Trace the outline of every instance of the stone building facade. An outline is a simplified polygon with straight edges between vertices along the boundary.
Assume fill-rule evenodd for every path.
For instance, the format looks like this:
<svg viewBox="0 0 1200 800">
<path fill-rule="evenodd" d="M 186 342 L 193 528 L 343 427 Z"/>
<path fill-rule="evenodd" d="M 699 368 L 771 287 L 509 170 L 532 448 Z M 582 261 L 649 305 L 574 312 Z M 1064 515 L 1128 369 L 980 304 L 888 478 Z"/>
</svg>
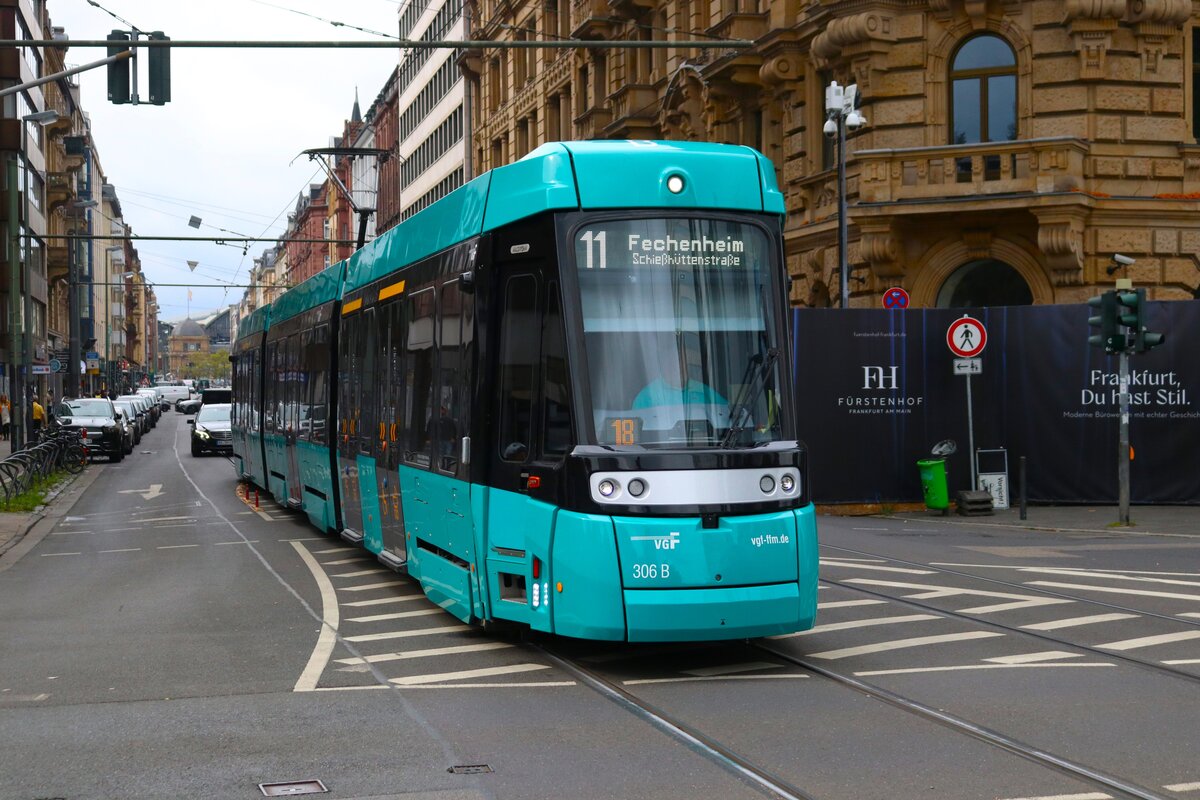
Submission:
<svg viewBox="0 0 1200 800">
<path fill-rule="evenodd" d="M 889 286 L 904 286 L 917 307 L 1079 302 L 1126 276 L 1156 299 L 1187 299 L 1200 293 L 1200 145 L 1200 17 L 1187 0 L 928 0 L 922 3 L 770 0 L 482 0 L 470 9 L 471 40 L 584 38 L 610 40 L 750 40 L 748 48 L 481 49 L 465 53 L 461 62 L 468 77 L 474 174 L 515 160 L 547 140 L 598 138 L 664 138 L 732 142 L 755 146 L 774 162 L 787 205 L 786 249 L 795 305 L 824 306 L 838 303 L 836 148 L 822 132 L 826 85 L 857 83 L 868 125 L 850 135 L 846 151 L 851 306 L 877 307 Z M 1138 259 L 1130 268 L 1109 272 L 1115 252 Z"/>
</svg>

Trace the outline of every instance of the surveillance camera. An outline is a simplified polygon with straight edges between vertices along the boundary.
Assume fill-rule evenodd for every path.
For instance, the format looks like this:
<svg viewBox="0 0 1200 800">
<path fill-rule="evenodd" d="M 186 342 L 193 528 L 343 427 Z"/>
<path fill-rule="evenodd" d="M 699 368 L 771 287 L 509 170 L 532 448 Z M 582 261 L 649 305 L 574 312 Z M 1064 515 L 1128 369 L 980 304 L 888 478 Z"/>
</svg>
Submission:
<svg viewBox="0 0 1200 800">
<path fill-rule="evenodd" d="M 831 118 L 826 121 L 823 127 L 823 133 L 827 136 L 832 138 L 836 136 L 838 131 L 837 123 Z"/>
<path fill-rule="evenodd" d="M 846 118 L 846 127 L 851 130 L 856 130 L 866 125 L 867 123 L 867 119 L 857 111 L 851 111 Z"/>
<path fill-rule="evenodd" d="M 1117 264 L 1124 266 L 1128 266 L 1135 263 L 1136 259 L 1117 253 L 1112 256 L 1112 260 Z"/>
</svg>

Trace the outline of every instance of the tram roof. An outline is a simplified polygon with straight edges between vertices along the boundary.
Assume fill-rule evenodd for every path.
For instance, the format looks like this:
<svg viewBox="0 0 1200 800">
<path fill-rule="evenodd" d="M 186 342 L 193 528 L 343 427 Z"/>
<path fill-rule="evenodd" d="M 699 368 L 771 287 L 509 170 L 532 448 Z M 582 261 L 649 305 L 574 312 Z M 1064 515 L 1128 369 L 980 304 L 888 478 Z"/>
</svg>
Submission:
<svg viewBox="0 0 1200 800">
<path fill-rule="evenodd" d="M 496 168 L 471 181 L 396 226 L 352 255 L 346 263 L 345 291 L 353 291 L 407 265 L 484 232 L 545 211 L 626 208 L 690 208 L 784 214 L 785 207 L 770 160 L 750 147 L 698 142 L 597 140 L 544 144 L 515 163 Z M 684 177 L 684 190 L 676 195 L 665 188 L 668 175 Z"/>
<path fill-rule="evenodd" d="M 340 299 L 345 272 L 346 262 L 342 261 L 319 272 L 283 293 L 271 305 L 270 322 L 279 323 L 324 304 Z"/>
<path fill-rule="evenodd" d="M 270 311 L 271 307 L 268 303 L 256 309 L 239 322 L 238 329 L 238 337 L 239 339 L 266 331 L 269 326 Z"/>
</svg>

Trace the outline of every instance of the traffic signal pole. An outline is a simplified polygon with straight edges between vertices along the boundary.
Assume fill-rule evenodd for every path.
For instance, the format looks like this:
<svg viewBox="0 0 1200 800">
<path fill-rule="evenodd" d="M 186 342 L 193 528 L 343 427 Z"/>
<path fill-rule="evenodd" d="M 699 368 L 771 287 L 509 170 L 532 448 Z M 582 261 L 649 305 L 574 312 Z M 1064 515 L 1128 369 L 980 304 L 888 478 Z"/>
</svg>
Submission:
<svg viewBox="0 0 1200 800">
<path fill-rule="evenodd" d="M 1129 358 L 1128 349 L 1123 349 L 1119 356 L 1119 391 L 1120 409 L 1118 471 L 1119 495 L 1119 525 L 1130 526 L 1130 454 L 1129 431 L 1130 402 L 1129 383 Z"/>
</svg>

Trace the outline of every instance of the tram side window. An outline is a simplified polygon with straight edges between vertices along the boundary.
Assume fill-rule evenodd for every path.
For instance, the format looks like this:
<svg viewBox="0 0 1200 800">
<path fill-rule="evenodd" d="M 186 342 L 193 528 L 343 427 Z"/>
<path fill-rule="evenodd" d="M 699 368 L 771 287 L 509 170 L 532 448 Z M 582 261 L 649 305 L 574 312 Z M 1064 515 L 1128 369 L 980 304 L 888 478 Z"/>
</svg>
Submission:
<svg viewBox="0 0 1200 800">
<path fill-rule="evenodd" d="M 530 275 L 519 275 L 509 279 L 505 291 L 500 347 L 499 379 L 500 395 L 499 434 L 498 445 L 501 460 L 523 463 L 528 457 L 532 434 L 534 379 L 538 357 L 538 338 L 532 333 L 539 330 L 536 315 L 536 279 Z"/>
<path fill-rule="evenodd" d="M 377 320 L 374 308 L 370 308 L 362 315 L 360 333 L 363 357 L 359 390 L 359 450 L 364 453 L 375 452 L 374 441 L 376 434 L 376 423 L 379 418 L 379 399 L 376 389 L 378 383 L 377 374 L 380 360 L 378 356 L 379 339 L 376 328 Z"/>
<path fill-rule="evenodd" d="M 547 285 L 542 347 L 543 400 L 544 407 L 542 452 L 544 456 L 553 458 L 565 455 L 570 448 L 571 439 L 569 385 L 562 317 L 557 284 L 552 282 Z"/>
<path fill-rule="evenodd" d="M 453 473 L 458 466 L 458 446 L 461 426 L 459 417 L 465 406 L 460 380 L 461 366 L 462 295 L 457 280 L 444 284 L 441 290 L 438 325 L 439 371 L 437 417 L 435 426 L 438 469 Z"/>
<path fill-rule="evenodd" d="M 276 407 L 278 400 L 279 383 L 280 379 L 278 360 L 279 342 L 272 342 L 267 345 L 266 354 L 266 365 L 265 404 L 263 426 L 264 433 L 273 433 L 276 429 Z"/>
<path fill-rule="evenodd" d="M 405 353 L 405 372 L 409 393 L 405 405 L 405 461 L 426 467 L 431 463 L 430 446 L 435 360 L 434 337 L 435 307 L 435 294 L 431 287 L 413 294 L 408 301 L 409 330 Z"/>
<path fill-rule="evenodd" d="M 340 435 L 336 443 L 343 451 L 343 456 L 348 454 L 347 444 L 351 429 L 350 424 L 353 413 L 351 402 L 351 383 L 354 378 L 356 353 L 353 345 L 357 318 L 352 316 L 343 319 L 339 342 L 338 407 Z"/>
<path fill-rule="evenodd" d="M 395 301 L 386 308 L 390 323 L 387 351 L 388 365 L 387 386 L 387 414 L 383 421 L 387 423 L 388 457 L 386 461 L 387 469 L 394 470 L 399 466 L 403 425 L 404 409 L 406 393 L 405 353 L 406 329 L 404 311 L 406 304 L 401 301 Z"/>
<path fill-rule="evenodd" d="M 326 442 L 326 424 L 328 397 L 327 379 L 329 364 L 327 353 L 329 325 L 321 325 L 309 333 L 305 353 L 305 369 L 309 377 L 309 390 L 305 414 L 306 421 L 301 422 L 307 429 L 309 442 L 322 443 Z"/>
</svg>

